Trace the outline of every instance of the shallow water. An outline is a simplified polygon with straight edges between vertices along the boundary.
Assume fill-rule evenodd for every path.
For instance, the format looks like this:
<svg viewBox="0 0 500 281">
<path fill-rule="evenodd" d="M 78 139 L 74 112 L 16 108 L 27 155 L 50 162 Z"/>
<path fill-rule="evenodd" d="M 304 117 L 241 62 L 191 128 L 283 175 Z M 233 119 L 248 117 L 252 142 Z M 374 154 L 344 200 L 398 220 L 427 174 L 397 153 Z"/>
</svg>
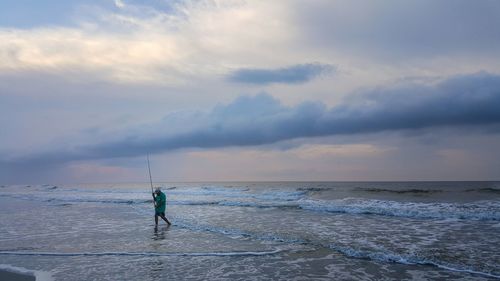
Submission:
<svg viewBox="0 0 500 281">
<path fill-rule="evenodd" d="M 396 183 L 312 182 L 262 182 L 258 183 L 165 183 L 162 188 L 167 195 L 167 217 L 174 223 L 170 228 L 163 224 L 155 231 L 151 195 L 146 184 L 129 184 L 0 186 L 0 264 L 50 272 L 56 280 L 140 280 L 187 279 L 301 280 L 305 279 L 366 280 L 382 279 L 391 280 L 483 280 L 500 279 L 500 182 L 400 182 Z"/>
</svg>

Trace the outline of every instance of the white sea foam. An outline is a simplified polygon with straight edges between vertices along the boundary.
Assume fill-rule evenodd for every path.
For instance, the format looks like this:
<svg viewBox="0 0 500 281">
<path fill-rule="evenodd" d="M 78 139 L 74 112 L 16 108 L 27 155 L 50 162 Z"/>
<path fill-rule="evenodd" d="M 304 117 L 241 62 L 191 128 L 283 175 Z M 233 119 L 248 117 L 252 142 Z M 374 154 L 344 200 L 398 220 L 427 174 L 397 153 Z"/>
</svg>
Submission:
<svg viewBox="0 0 500 281">
<path fill-rule="evenodd" d="M 261 194 L 257 194 L 252 197 L 258 199 L 270 200 L 274 200 L 293 201 L 298 200 L 302 198 L 306 195 L 307 191 L 284 192 L 286 191 L 274 191 L 272 192 L 265 192 Z"/>
<path fill-rule="evenodd" d="M 233 201 L 225 200 L 217 203 L 217 205 L 224 206 L 246 207 L 263 208 L 285 208 L 287 207 L 292 208 L 296 208 L 298 204 L 288 203 L 290 202 L 276 201 L 263 202 L 245 201 Z"/>
<path fill-rule="evenodd" d="M 203 186 L 202 189 L 211 191 L 224 193 L 229 192 L 242 192 L 247 191 L 250 189 L 247 187 L 227 187 L 209 186 Z"/>
<path fill-rule="evenodd" d="M 356 214 L 366 214 L 424 219 L 453 219 L 476 220 L 500 220 L 500 203 L 497 201 L 489 201 L 485 200 L 471 203 L 442 203 L 401 202 L 371 199 L 351 198 L 332 200 L 303 199 L 295 200 L 288 198 L 283 199 L 271 200 L 272 197 L 265 197 L 249 196 L 250 198 L 233 198 L 236 200 L 228 200 L 223 198 L 210 200 L 189 200 L 167 199 L 167 205 L 209 205 L 264 208 L 294 208 L 317 212 L 341 213 Z M 60 198 L 32 196 L 15 194 L 1 194 L 0 196 L 26 200 L 30 200 L 43 201 L 55 203 L 92 203 L 115 204 L 150 204 L 152 199 L 109 198 L 87 197 L 64 197 Z M 256 200 L 251 198 L 266 198 L 265 200 Z"/>
<path fill-rule="evenodd" d="M 251 199 L 270 200 L 293 201 L 303 198 L 307 192 L 305 191 L 272 191 L 257 193 L 249 193 L 247 189 L 235 189 L 235 190 L 227 188 L 203 188 L 201 189 L 190 189 L 182 190 L 180 189 L 167 192 L 167 195 L 197 196 L 217 196 L 220 198 L 234 198 Z"/>
<path fill-rule="evenodd" d="M 352 248 L 343 246 L 333 245 L 333 244 L 328 247 L 350 257 L 373 260 L 383 262 L 392 262 L 404 264 L 408 264 L 431 265 L 448 270 L 460 272 L 466 272 L 479 275 L 496 278 L 500 278 L 500 275 L 494 273 L 478 271 L 473 268 L 469 266 L 463 266 L 450 264 L 421 257 L 394 253 L 388 252 L 382 252 L 362 250 Z"/>
<path fill-rule="evenodd" d="M 240 189 L 207 187 L 182 190 L 178 188 L 167 193 L 167 205 L 207 205 L 264 208 L 293 208 L 316 212 L 359 214 L 367 214 L 424 219 L 453 219 L 476 220 L 500 220 L 500 202 L 496 200 L 486 200 L 467 203 L 458 203 L 434 202 L 430 203 L 416 202 L 404 202 L 359 198 L 349 198 L 329 200 L 309 199 L 306 191 L 272 191 L 257 193 L 248 192 L 247 189 Z M 149 204 L 151 199 L 149 194 L 141 193 L 77 192 L 54 192 L 30 194 L 11 192 L 1 193 L 0 196 L 18 199 L 50 202 L 55 203 L 92 203 L 115 204 Z"/>
<path fill-rule="evenodd" d="M 383 262 L 392 262 L 404 264 L 413 264 L 430 265 L 449 270 L 463 272 L 497 278 L 500 278 L 500 275 L 493 273 L 479 271 L 469 266 L 454 265 L 439 261 L 434 261 L 424 257 L 400 254 L 387 251 L 384 252 L 376 250 L 361 250 L 350 247 L 333 244 L 325 244 L 319 241 L 314 241 L 297 238 L 284 237 L 275 233 L 253 233 L 235 229 L 230 229 L 208 225 L 201 225 L 188 222 L 178 218 L 174 218 L 174 225 L 196 231 L 205 231 L 232 236 L 249 238 L 258 240 L 282 242 L 282 243 L 307 245 L 315 247 L 324 247 L 332 249 L 350 257 L 373 260 Z"/>
<path fill-rule="evenodd" d="M 265 201 L 247 201 L 243 200 L 239 201 L 232 200 L 192 201 L 169 201 L 169 204 L 176 205 L 208 205 L 231 206 L 263 208 L 296 208 L 310 211 L 336 213 L 361 214 L 367 214 L 424 219 L 453 219 L 476 220 L 500 220 L 500 203 L 497 201 L 481 201 L 470 203 L 430 203 L 402 202 L 382 200 L 353 198 L 345 198 L 347 199 L 327 200 L 301 199 L 294 201 L 283 200 Z"/>
<path fill-rule="evenodd" d="M 226 235 L 234 237 L 249 237 L 257 240 L 272 241 L 288 243 L 304 244 L 307 242 L 302 239 L 290 237 L 284 237 L 280 235 L 272 233 L 254 233 L 237 229 L 232 229 L 210 225 L 203 225 L 190 222 L 174 216 L 173 221 L 173 225 L 195 231 L 204 231 Z"/>
<path fill-rule="evenodd" d="M 280 253 L 284 251 L 283 249 L 277 249 L 270 251 L 245 251 L 223 252 L 38 252 L 16 251 L 0 251 L 0 255 L 30 256 L 56 256 L 61 257 L 84 256 L 257 256 L 272 255 Z"/>
<path fill-rule="evenodd" d="M 460 219 L 485 220 L 500 220 L 500 204 L 496 201 L 482 201 L 470 203 L 429 203 L 401 202 L 380 200 L 352 198 L 346 198 L 346 199 L 326 201 L 327 200 L 302 200 L 299 204 L 300 208 L 307 210 L 317 211 L 347 213 L 358 214 L 371 214 L 401 217 L 447 219 L 451 218 Z"/>
</svg>

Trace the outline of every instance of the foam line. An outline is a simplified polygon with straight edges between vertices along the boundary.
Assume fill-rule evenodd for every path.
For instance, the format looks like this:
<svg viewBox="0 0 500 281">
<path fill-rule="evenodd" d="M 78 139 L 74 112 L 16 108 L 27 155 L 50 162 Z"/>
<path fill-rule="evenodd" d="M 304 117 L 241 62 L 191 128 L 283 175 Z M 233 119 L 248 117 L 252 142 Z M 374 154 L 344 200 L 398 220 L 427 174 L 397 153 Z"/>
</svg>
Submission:
<svg viewBox="0 0 500 281">
<path fill-rule="evenodd" d="M 0 255 L 32 256 L 47 256 L 62 257 L 85 256 L 168 256 L 228 256 L 261 256 L 272 255 L 285 251 L 281 249 L 277 249 L 272 251 L 246 251 L 224 252 L 172 252 L 168 253 L 148 252 L 69 252 L 65 253 L 61 252 L 40 252 L 8 251 L 0 251 Z"/>
<path fill-rule="evenodd" d="M 253 233 L 235 229 L 231 229 L 220 227 L 207 225 L 193 224 L 185 221 L 179 218 L 173 218 L 173 225 L 179 227 L 187 229 L 194 231 L 202 231 L 220 234 L 225 235 L 245 237 L 250 237 L 250 238 L 262 241 L 272 241 L 285 243 L 292 244 L 308 244 L 309 242 L 305 240 L 301 239 L 285 237 L 270 233 L 271 234 L 261 234 Z"/>
<path fill-rule="evenodd" d="M 474 274 L 500 279 L 500 275 L 497 275 L 489 273 L 483 272 L 467 269 L 461 269 L 448 266 L 432 262 L 431 264 L 440 268 L 452 271 L 461 272 L 465 272 L 469 273 Z"/>
</svg>

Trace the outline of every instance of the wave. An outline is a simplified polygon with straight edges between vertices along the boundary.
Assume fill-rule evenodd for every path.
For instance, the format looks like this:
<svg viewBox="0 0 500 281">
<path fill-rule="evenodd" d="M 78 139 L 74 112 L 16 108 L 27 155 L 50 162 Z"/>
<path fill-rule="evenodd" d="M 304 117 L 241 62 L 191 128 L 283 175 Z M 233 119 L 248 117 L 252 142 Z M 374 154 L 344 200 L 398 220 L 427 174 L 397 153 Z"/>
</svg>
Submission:
<svg viewBox="0 0 500 281">
<path fill-rule="evenodd" d="M 468 203 L 422 202 L 405 202 L 359 198 L 349 198 L 329 200 L 313 199 L 308 199 L 306 191 L 271 191 L 259 193 L 251 193 L 239 190 L 228 191 L 224 188 L 206 187 L 209 189 L 197 190 L 171 190 L 167 196 L 167 205 L 187 205 L 233 207 L 268 208 L 290 208 L 316 212 L 375 215 L 413 218 L 418 219 L 452 219 L 475 220 L 489 220 L 500 221 L 500 202 L 493 200 L 476 201 Z M 18 199 L 40 201 L 54 203 L 100 203 L 137 205 L 150 204 L 153 200 L 144 194 L 138 195 L 126 193 L 122 194 L 108 193 L 69 193 L 65 192 L 59 193 L 55 192 L 35 194 L 13 193 L 0 193 L 0 197 L 8 197 Z M 213 197 L 194 197 L 190 200 L 192 194 L 217 194 Z M 496 189 L 483 189 L 489 192 Z"/>
<path fill-rule="evenodd" d="M 220 202 L 218 201 L 212 201 L 194 200 L 167 200 L 167 205 L 183 205 L 194 206 L 215 205 L 219 205 Z"/>
<path fill-rule="evenodd" d="M 167 200 L 167 205 L 173 205 L 202 206 L 208 206 L 213 205 L 217 206 L 238 207 L 266 208 L 297 208 L 299 205 L 291 203 L 278 201 L 272 202 L 266 202 L 244 201 L 240 201 L 218 200 L 209 201 L 201 200 Z"/>
<path fill-rule="evenodd" d="M 172 217 L 173 225 L 179 227 L 187 229 L 194 231 L 199 231 L 215 233 L 219 234 L 228 235 L 238 238 L 250 238 L 263 241 L 270 241 L 286 243 L 291 244 L 307 244 L 310 242 L 303 239 L 290 237 L 286 237 L 272 233 L 262 234 L 250 232 L 245 231 L 236 229 L 232 229 L 216 226 L 191 223 L 178 217 Z"/>
<path fill-rule="evenodd" d="M 287 198 L 287 194 L 272 193 L 265 196 L 253 196 L 244 198 L 234 197 L 241 200 L 216 199 L 210 200 L 174 200 L 167 197 L 167 205 L 174 206 L 209 206 L 263 208 L 284 208 L 299 209 L 314 212 L 376 215 L 422 219 L 456 219 L 471 220 L 500 221 L 500 202 L 492 200 L 479 201 L 468 203 L 449 203 L 437 202 L 433 203 L 411 202 L 403 202 L 383 200 L 356 198 L 348 198 L 332 200 L 308 199 L 295 199 Z M 49 198 L 15 194 L 0 194 L 0 197 L 7 197 L 26 200 L 35 200 L 57 204 L 64 203 L 93 203 L 139 205 L 151 204 L 152 199 L 107 198 L 77 198 L 73 197 L 57 198 L 53 197 Z M 298 193 L 291 193 L 290 197 L 298 196 Z"/>
<path fill-rule="evenodd" d="M 451 264 L 440 261 L 435 261 L 414 255 L 397 254 L 389 252 L 371 251 L 361 250 L 343 246 L 339 246 L 333 244 L 328 247 L 349 257 L 364 259 L 366 259 L 383 262 L 390 262 L 403 264 L 424 265 L 431 265 L 440 268 L 452 271 L 463 272 L 496 278 L 500 278 L 498 274 L 489 272 L 485 272 L 476 270 L 472 267 L 464 265 Z"/>
<path fill-rule="evenodd" d="M 254 194 L 250 196 L 251 198 L 267 200 L 277 200 L 290 201 L 294 201 L 298 200 L 302 198 L 306 195 L 307 192 L 303 191 L 288 192 L 284 191 L 275 191 L 273 192 L 266 192 L 259 194 Z"/>
<path fill-rule="evenodd" d="M 477 189 L 467 189 L 466 192 L 478 192 L 491 193 L 500 194 L 500 189 L 494 188 L 481 188 Z"/>
<path fill-rule="evenodd" d="M 74 198 L 68 199 L 54 198 L 50 198 L 43 201 L 54 203 L 61 203 L 64 205 L 71 205 L 71 203 L 102 203 L 107 204 L 105 203 L 118 204 L 126 204 L 130 205 L 133 204 L 137 204 L 152 203 L 152 199 L 104 199 L 94 198 L 96 199 L 90 198 Z"/>
<path fill-rule="evenodd" d="M 223 252 L 36 252 L 14 251 L 0 251 L 0 255 L 32 256 L 55 256 L 59 257 L 88 256 L 191 256 L 195 257 L 200 256 L 257 256 L 274 255 L 280 253 L 284 251 L 283 249 L 276 249 L 271 251 L 245 251 Z"/>
<path fill-rule="evenodd" d="M 244 207 L 265 208 L 297 208 L 298 206 L 297 204 L 286 202 L 279 201 L 271 202 L 260 202 L 238 201 L 222 201 L 217 203 L 217 205 L 222 206 Z"/>
<path fill-rule="evenodd" d="M 406 202 L 389 201 L 370 199 L 347 198 L 344 199 L 328 201 L 316 200 L 302 200 L 299 204 L 299 208 L 307 210 L 324 212 L 358 214 L 369 214 L 422 219 L 454 219 L 487 220 L 500 220 L 500 204 L 496 201 L 481 201 L 461 204 L 457 203 L 428 203 Z"/>
<path fill-rule="evenodd" d="M 332 244 L 326 245 L 322 243 L 298 238 L 283 237 L 277 234 L 270 233 L 264 234 L 246 232 L 241 230 L 223 228 L 214 226 L 193 224 L 184 222 L 178 218 L 175 218 L 174 225 L 192 230 L 201 231 L 205 231 L 238 237 L 239 236 L 258 240 L 282 242 L 292 244 L 303 244 L 318 247 L 329 248 L 349 257 L 367 259 L 383 262 L 392 262 L 406 264 L 414 264 L 431 265 L 450 270 L 461 271 L 498 278 L 499 276 L 491 273 L 483 272 L 468 268 L 460 268 L 460 266 L 447 264 L 443 262 L 437 262 L 424 259 L 415 256 L 411 256 L 387 252 L 367 251 L 363 251 L 353 248 Z"/>
<path fill-rule="evenodd" d="M 247 187 L 219 187 L 207 186 L 203 186 L 202 189 L 211 191 L 228 192 L 240 192 L 249 191 L 249 188 Z"/>
<path fill-rule="evenodd" d="M 365 250 L 361 250 L 356 248 L 334 244 L 326 244 L 319 241 L 312 241 L 308 239 L 289 237 L 284 237 L 275 233 L 254 233 L 236 229 L 230 229 L 216 226 L 206 225 L 202 225 L 191 223 L 177 217 L 172 219 L 175 226 L 185 228 L 196 231 L 204 231 L 226 235 L 236 238 L 241 237 L 264 241 L 269 241 L 280 242 L 290 244 L 296 244 L 312 246 L 318 248 L 327 248 L 338 252 L 346 256 L 353 258 L 367 259 L 382 262 L 391 262 L 405 264 L 432 265 L 444 269 L 454 271 L 471 273 L 489 277 L 500 278 L 496 273 L 490 272 L 479 271 L 470 266 L 464 265 L 452 264 L 430 258 L 426 258 L 415 255 L 410 255 L 394 253 L 389 251 Z"/>
<path fill-rule="evenodd" d="M 377 193 L 385 193 L 406 194 L 430 194 L 443 192 L 443 190 L 437 189 L 401 189 L 397 190 L 393 189 L 375 188 L 357 188 L 353 190 L 356 191 L 370 192 Z"/>
<path fill-rule="evenodd" d="M 55 256 L 59 257 L 88 256 L 136 256 L 159 257 L 189 257 L 212 256 L 223 257 L 232 256 L 262 256 L 275 255 L 286 251 L 282 249 L 277 249 L 272 251 L 246 251 L 224 252 L 171 252 L 167 253 L 151 252 L 75 252 L 69 253 L 47 252 L 0 252 L 0 255 L 35 256 Z M 470 267 L 442 263 L 411 256 L 400 255 L 392 253 L 361 251 L 345 247 L 339 247 L 332 245 L 330 248 L 347 256 L 355 258 L 368 259 L 381 262 L 391 262 L 405 264 L 430 265 L 447 270 L 459 272 L 465 272 L 478 275 L 495 278 L 500 278 L 500 276 L 494 273 L 478 271 Z"/>
<path fill-rule="evenodd" d="M 242 207 L 263 208 L 261 209 L 268 208 L 296 208 L 296 209 L 300 208 L 296 202 L 280 201 L 241 201 L 219 200 L 208 201 L 198 200 L 167 200 L 167 205 L 191 205 L 196 206 L 211 205 L 233 207 Z"/>
<path fill-rule="evenodd" d="M 320 192 L 326 190 L 330 190 L 330 188 L 324 187 L 304 187 L 303 188 L 299 188 L 295 189 L 298 191 L 315 192 Z"/>
<path fill-rule="evenodd" d="M 202 188 L 201 190 L 197 189 L 192 189 L 182 190 L 178 189 L 167 193 L 167 195 L 200 196 L 218 196 L 224 198 L 232 198 L 251 199 L 266 200 L 271 201 L 271 200 L 294 201 L 304 198 L 307 193 L 306 191 L 273 191 L 258 193 L 249 193 L 247 189 L 233 190 L 226 188 Z"/>
<path fill-rule="evenodd" d="M 481 201 L 461 204 L 457 203 L 429 203 L 403 202 L 369 199 L 347 198 L 346 199 L 330 200 L 326 200 L 304 199 L 292 202 L 286 201 L 232 201 L 228 200 L 214 201 L 169 201 L 168 204 L 175 205 L 211 205 L 241 207 L 268 208 L 288 208 L 301 209 L 309 211 L 331 213 L 362 214 L 401 217 L 420 219 L 453 219 L 476 220 L 500 220 L 500 203 L 496 201 Z"/>
<path fill-rule="evenodd" d="M 278 233 L 259 233 L 236 229 L 232 229 L 218 226 L 198 224 L 178 217 L 173 217 L 172 222 L 174 226 L 196 231 L 203 231 L 225 235 L 235 239 L 251 239 L 265 241 L 279 242 L 287 244 L 293 247 L 280 246 L 281 249 L 287 249 L 295 251 L 299 250 L 293 246 L 300 245 L 318 248 L 325 248 L 336 251 L 348 257 L 364 259 L 368 259 L 380 262 L 391 262 L 405 264 L 429 265 L 452 271 L 463 272 L 496 278 L 500 278 L 500 275 L 494 272 L 486 272 L 478 270 L 470 266 L 464 265 L 451 264 L 428 257 L 424 257 L 417 255 L 410 255 L 395 253 L 389 251 L 371 250 L 361 250 L 358 248 L 333 244 L 326 242 L 316 241 L 299 237 L 284 236 Z M 136 210 L 141 213 L 146 213 L 145 210 L 132 206 Z"/>
</svg>

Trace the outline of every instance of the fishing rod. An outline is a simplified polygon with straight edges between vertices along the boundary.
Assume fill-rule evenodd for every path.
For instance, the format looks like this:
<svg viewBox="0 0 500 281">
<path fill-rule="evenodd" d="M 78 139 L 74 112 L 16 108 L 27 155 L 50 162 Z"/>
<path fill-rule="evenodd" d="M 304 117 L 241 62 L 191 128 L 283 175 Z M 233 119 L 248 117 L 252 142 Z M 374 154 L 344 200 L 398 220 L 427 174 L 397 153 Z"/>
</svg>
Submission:
<svg viewBox="0 0 500 281">
<path fill-rule="evenodd" d="M 149 152 L 147 155 L 147 160 L 149 175 L 151 188 L 151 192 L 152 194 L 154 193 L 153 189 L 153 185 L 150 166 L 149 156 Z M 154 199 L 154 196 L 153 197 Z"/>
</svg>

